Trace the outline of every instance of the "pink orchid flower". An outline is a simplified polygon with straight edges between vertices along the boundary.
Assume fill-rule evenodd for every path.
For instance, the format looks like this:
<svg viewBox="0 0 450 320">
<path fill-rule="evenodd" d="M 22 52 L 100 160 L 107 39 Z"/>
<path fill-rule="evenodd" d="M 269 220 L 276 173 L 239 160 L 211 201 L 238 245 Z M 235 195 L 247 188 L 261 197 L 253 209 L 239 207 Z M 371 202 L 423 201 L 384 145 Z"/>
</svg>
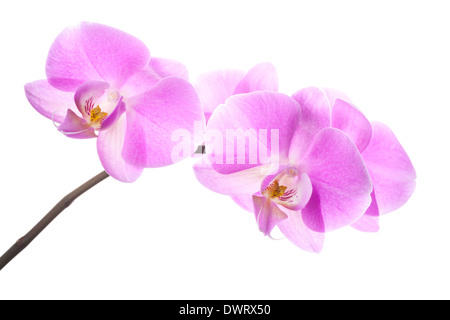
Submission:
<svg viewBox="0 0 450 320">
<path fill-rule="evenodd" d="M 214 143 L 207 143 L 205 160 L 195 165 L 194 170 L 197 179 L 206 187 L 216 192 L 232 196 L 237 203 L 249 210 L 253 209 L 259 230 L 268 236 L 276 225 L 290 241 L 305 250 L 318 252 L 323 248 L 324 232 L 334 230 L 351 224 L 358 220 L 366 211 L 371 202 L 372 185 L 368 173 L 358 149 L 346 134 L 336 128 L 324 128 L 317 133 L 304 135 L 302 140 L 296 138 L 296 133 L 314 130 L 314 119 L 310 119 L 295 100 L 283 94 L 268 92 L 256 92 L 232 96 L 216 109 L 209 120 L 206 130 L 206 142 L 209 136 L 214 137 Z M 240 147 L 244 154 L 240 154 L 234 138 L 216 141 L 217 137 L 230 135 L 230 132 L 247 132 L 245 148 Z M 250 141 L 256 142 L 258 151 L 254 154 L 256 149 L 250 146 Z M 270 131 L 271 135 L 270 139 L 263 134 Z M 271 139 L 274 134 L 278 139 Z M 266 153 L 272 155 L 265 158 Z"/>
<path fill-rule="evenodd" d="M 250 69 L 246 74 L 243 70 L 227 69 L 211 71 L 200 75 L 195 82 L 194 86 L 200 98 L 205 115 L 206 121 L 208 121 L 216 107 L 224 103 L 227 98 L 233 95 L 258 91 L 267 91 L 278 92 L 278 77 L 275 67 L 270 63 L 265 62 L 256 65 Z"/>
<path fill-rule="evenodd" d="M 47 79 L 30 83 L 25 86 L 26 96 L 33 107 L 41 114 L 59 124 L 58 130 L 68 137 L 82 139 L 98 137 L 97 147 L 100 160 L 107 173 L 120 181 L 131 182 L 137 179 L 145 167 L 158 167 L 172 164 L 171 151 L 175 143 L 171 139 L 171 133 L 177 129 L 185 129 L 193 133 L 195 122 L 204 120 L 199 99 L 194 89 L 187 81 L 187 71 L 183 65 L 175 61 L 158 58 L 151 58 L 149 50 L 140 40 L 124 32 L 104 25 L 83 22 L 79 26 L 66 29 L 58 35 L 50 49 L 46 64 Z"/>
<path fill-rule="evenodd" d="M 389 127 L 380 122 L 369 122 L 365 116 L 354 106 L 346 95 L 335 90 L 310 87 L 303 89 L 295 93 L 292 98 L 298 102 L 304 115 L 306 126 L 301 124 L 294 138 L 295 143 L 308 147 L 307 140 L 311 140 L 311 136 L 315 136 L 324 128 L 331 127 L 339 129 L 346 133 L 355 144 L 360 152 L 370 175 L 374 190 L 371 194 L 372 201 L 370 206 L 362 217 L 352 225 L 357 229 L 368 232 L 375 232 L 379 230 L 378 217 L 397 209 L 407 202 L 415 188 L 416 173 L 410 159 Z"/>
</svg>

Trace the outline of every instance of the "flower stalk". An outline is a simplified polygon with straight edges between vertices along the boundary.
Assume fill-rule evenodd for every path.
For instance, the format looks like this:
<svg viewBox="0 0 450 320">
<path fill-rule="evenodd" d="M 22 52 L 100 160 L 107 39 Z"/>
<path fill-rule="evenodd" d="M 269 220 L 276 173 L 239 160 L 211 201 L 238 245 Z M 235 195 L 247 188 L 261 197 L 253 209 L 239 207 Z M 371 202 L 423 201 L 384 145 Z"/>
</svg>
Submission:
<svg viewBox="0 0 450 320">
<path fill-rule="evenodd" d="M 0 257 L 0 271 L 36 238 L 58 215 L 72 204 L 77 198 L 102 181 L 109 177 L 109 174 L 103 171 L 67 195 L 56 204 L 34 227 L 25 235 L 16 241 L 13 246 Z"/>
</svg>

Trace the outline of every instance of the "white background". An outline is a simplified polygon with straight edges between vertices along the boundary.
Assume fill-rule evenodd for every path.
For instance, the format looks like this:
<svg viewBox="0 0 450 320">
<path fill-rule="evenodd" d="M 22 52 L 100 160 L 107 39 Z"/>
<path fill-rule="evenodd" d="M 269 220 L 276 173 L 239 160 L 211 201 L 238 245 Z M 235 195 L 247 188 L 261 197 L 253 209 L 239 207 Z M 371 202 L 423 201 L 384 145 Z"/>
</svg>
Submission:
<svg viewBox="0 0 450 320">
<path fill-rule="evenodd" d="M 0 150 L 0 253 L 5 251 L 67 193 L 102 170 L 93 141 L 72 140 L 58 133 L 49 120 L 39 115 L 27 102 L 23 88 L 25 83 L 44 78 L 47 52 L 56 35 L 67 26 L 86 20 L 116 27 L 136 36 L 147 44 L 153 56 L 176 59 L 188 66 L 192 80 L 201 72 L 228 67 L 247 70 L 260 61 L 270 61 L 278 68 L 281 91 L 289 95 L 306 86 L 327 86 L 345 91 L 369 119 L 383 121 L 391 127 L 409 155 L 417 171 L 417 188 L 409 202 L 399 210 L 382 218 L 380 233 L 366 234 L 347 228 L 328 234 L 324 251 L 320 255 L 303 252 L 287 240 L 273 241 L 259 234 L 252 214 L 241 209 L 228 198 L 209 191 L 197 182 L 192 172 L 192 160 L 161 169 L 148 169 L 135 184 L 122 184 L 110 178 L 82 197 L 61 215 L 24 251 L 0 272 L 0 299 L 448 299 L 450 282 L 449 232 L 450 216 L 448 201 L 450 194 L 449 110 L 450 70 L 450 7 L 444 1 L 159 1 L 7 1 L 0 4 L 0 91 L 1 103 Z"/>
</svg>

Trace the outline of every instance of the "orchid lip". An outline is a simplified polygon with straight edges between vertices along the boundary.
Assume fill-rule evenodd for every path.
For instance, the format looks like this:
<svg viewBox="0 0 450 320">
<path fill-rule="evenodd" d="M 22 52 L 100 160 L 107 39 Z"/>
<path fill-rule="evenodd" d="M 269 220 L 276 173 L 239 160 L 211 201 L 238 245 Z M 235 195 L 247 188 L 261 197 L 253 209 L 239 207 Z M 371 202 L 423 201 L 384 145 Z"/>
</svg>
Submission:
<svg viewBox="0 0 450 320">
<path fill-rule="evenodd" d="M 72 117 L 76 117 L 83 123 L 80 129 L 80 123 L 76 126 L 64 126 L 64 130 L 55 123 L 54 116 L 61 108 L 56 109 L 52 114 L 52 122 L 57 129 L 64 134 L 70 136 L 81 134 L 90 131 L 98 131 L 107 129 L 115 123 L 126 110 L 126 107 L 123 98 L 118 91 L 106 89 L 103 94 L 99 97 L 93 94 L 80 101 L 76 99 L 78 109 L 82 113 L 81 117 L 74 114 Z"/>
<path fill-rule="evenodd" d="M 81 108 L 82 113 L 83 117 L 90 126 L 95 130 L 100 130 L 104 128 L 104 125 L 107 119 L 110 119 L 107 121 L 108 127 L 112 125 L 125 110 L 123 103 L 123 98 L 118 91 L 112 90 L 107 89 L 101 97 L 97 97 L 97 100 L 93 95 L 84 101 L 84 104 Z"/>
<path fill-rule="evenodd" d="M 289 166 L 278 173 L 275 177 L 271 176 L 268 176 L 266 182 L 263 186 L 264 190 L 261 190 L 261 194 L 271 201 L 290 210 L 300 210 L 305 206 L 311 195 L 311 188 L 309 179 L 307 173 L 301 173 L 296 166 Z"/>
<path fill-rule="evenodd" d="M 295 199 L 295 197 L 298 191 L 295 182 L 298 176 L 298 170 L 294 167 L 290 167 L 281 171 L 272 181 L 267 188 L 261 192 L 265 197 L 280 204 L 285 202 L 292 203 Z"/>
</svg>

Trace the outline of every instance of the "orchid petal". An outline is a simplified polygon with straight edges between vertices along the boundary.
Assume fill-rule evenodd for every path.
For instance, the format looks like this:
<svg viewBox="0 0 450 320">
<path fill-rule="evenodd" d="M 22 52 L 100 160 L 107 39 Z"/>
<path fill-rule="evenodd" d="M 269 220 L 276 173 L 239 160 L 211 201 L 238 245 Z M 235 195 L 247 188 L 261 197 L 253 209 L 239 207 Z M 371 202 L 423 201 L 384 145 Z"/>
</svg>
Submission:
<svg viewBox="0 0 450 320">
<path fill-rule="evenodd" d="M 67 28 L 59 34 L 53 43 L 49 51 L 46 64 L 46 72 L 49 83 L 56 88 L 63 91 L 70 91 L 74 92 L 83 82 L 90 80 L 104 80 L 92 64 L 81 43 L 81 29 L 79 26 L 74 28 Z"/>
<path fill-rule="evenodd" d="M 218 107 L 210 118 L 206 131 L 206 152 L 214 161 L 211 166 L 221 174 L 227 174 L 271 163 L 277 164 L 288 161 L 289 146 L 300 116 L 300 108 L 296 102 L 284 94 L 265 92 L 256 92 L 229 97 L 225 104 Z M 214 141 L 214 146 L 208 146 L 209 137 L 217 138 L 218 135 L 222 141 Z"/>
<path fill-rule="evenodd" d="M 385 214 L 401 207 L 411 196 L 415 188 L 416 173 L 410 159 L 393 133 L 385 124 L 378 122 L 372 122 L 373 134 L 369 144 L 362 154 L 364 160 L 368 169 L 372 181 L 377 203 L 380 214 Z"/>
<path fill-rule="evenodd" d="M 310 201 L 303 210 L 303 219 L 306 225 L 311 229 L 318 232 L 330 231 L 353 223 L 364 214 L 371 202 L 372 185 L 369 175 L 359 152 L 348 136 L 339 130 L 332 128 L 326 128 L 319 132 L 313 145 L 303 164 L 307 170 L 313 189 Z"/>
<path fill-rule="evenodd" d="M 267 91 L 278 92 L 278 77 L 277 72 L 274 66 L 270 63 L 261 63 L 251 68 L 237 85 L 235 91 L 234 89 L 234 94 L 246 93 L 260 91 Z"/>
<path fill-rule="evenodd" d="M 201 143 L 203 138 L 201 134 L 193 134 L 197 125 L 203 124 L 203 114 L 198 97 L 193 87 L 183 79 L 174 77 L 169 77 L 160 81 L 148 91 L 140 95 L 127 99 L 127 129 L 122 156 L 129 163 L 141 167 L 157 167 L 169 165 L 182 159 L 191 156 L 195 150 L 189 150 L 189 154 L 184 154 L 174 159 L 172 152 L 179 142 L 174 141 L 174 135 L 179 132 L 187 134 L 189 141 L 182 141 L 192 148 L 196 147 Z"/>
<path fill-rule="evenodd" d="M 297 92 L 291 97 L 300 105 L 301 111 L 301 115 L 298 127 L 292 140 L 289 157 L 291 161 L 298 162 L 303 158 L 311 147 L 317 134 L 323 129 L 331 126 L 331 107 L 328 98 L 322 89 L 314 87 L 308 87 Z"/>
<path fill-rule="evenodd" d="M 80 27 L 81 37 L 81 45 L 95 68 L 104 79 L 111 84 L 112 87 L 119 88 L 131 75 L 144 68 L 148 65 L 150 58 L 150 53 L 145 44 L 138 39 L 120 30 L 99 24 L 93 23 L 82 23 Z"/>
<path fill-rule="evenodd" d="M 308 228 L 303 221 L 301 211 L 293 211 L 283 208 L 280 209 L 287 214 L 288 218 L 279 222 L 278 227 L 283 234 L 288 239 L 294 244 L 301 249 L 310 252 L 314 252 L 318 253 L 322 251 L 324 243 L 325 238 L 324 233 L 315 232 Z"/>
<path fill-rule="evenodd" d="M 227 98 L 233 95 L 237 85 L 241 81 L 245 74 L 242 70 L 226 69 L 224 70 L 217 70 L 202 74 L 198 77 L 194 85 L 200 99 L 205 115 L 209 118 L 210 116 L 217 106 L 224 103 Z"/>
<path fill-rule="evenodd" d="M 107 130 L 100 131 L 97 141 L 97 148 L 100 160 L 106 172 L 114 178 L 123 182 L 134 182 L 141 174 L 144 168 L 137 167 L 127 163 L 122 157 L 121 155 L 124 143 L 127 123 L 126 118 L 126 114 L 125 114 L 119 119 Z"/>
<path fill-rule="evenodd" d="M 257 196 L 253 196 L 254 208 L 255 217 L 260 231 L 265 235 L 269 235 L 275 226 L 281 221 L 287 218 L 288 216 L 278 208 L 276 204 L 271 201 L 271 200 L 264 197 Z"/>
<path fill-rule="evenodd" d="M 68 109 L 76 110 L 75 104 L 73 100 L 74 94 L 71 92 L 64 92 L 56 89 L 45 80 L 39 80 L 25 85 L 25 93 L 28 100 L 33 107 L 42 115 L 59 123 L 63 122 Z"/>
<path fill-rule="evenodd" d="M 150 59 L 150 53 L 144 44 L 136 38 L 122 31 L 104 25 L 85 22 L 74 28 L 65 29 L 55 40 L 49 52 L 46 68 L 47 78 L 52 85 L 61 90 L 68 91 L 73 91 L 84 82 L 88 80 L 104 80 L 109 83 L 115 88 L 119 88 L 131 75 L 147 66 Z"/>
<path fill-rule="evenodd" d="M 332 109 L 332 127 L 339 129 L 346 133 L 355 144 L 360 152 L 364 151 L 370 141 L 372 133 L 372 128 L 370 123 L 364 115 L 354 106 L 340 99 L 336 99 Z"/>
<path fill-rule="evenodd" d="M 66 117 L 62 123 L 58 128 L 58 130 L 70 138 L 81 139 L 96 138 L 97 136 L 93 128 L 82 118 L 77 115 L 70 109 L 68 108 Z"/>
</svg>

